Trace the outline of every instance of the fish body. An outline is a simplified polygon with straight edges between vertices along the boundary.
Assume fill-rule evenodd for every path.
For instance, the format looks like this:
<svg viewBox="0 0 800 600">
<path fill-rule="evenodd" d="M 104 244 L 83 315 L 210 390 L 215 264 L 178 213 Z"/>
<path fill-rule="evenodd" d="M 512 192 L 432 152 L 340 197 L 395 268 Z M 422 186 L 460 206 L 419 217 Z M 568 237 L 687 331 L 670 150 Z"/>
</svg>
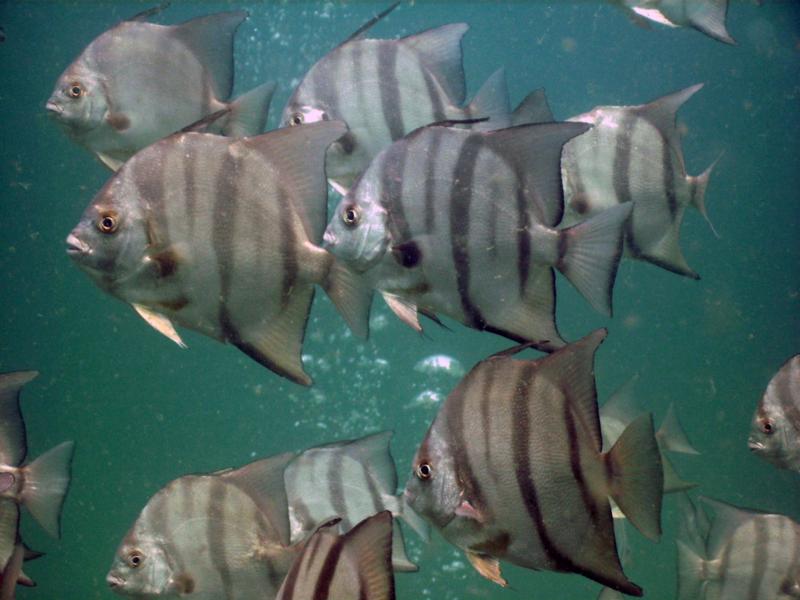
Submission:
<svg viewBox="0 0 800 600">
<path fill-rule="evenodd" d="M 339 45 L 312 66 L 295 90 L 283 111 L 282 126 L 288 126 L 324 120 L 341 120 L 347 123 L 349 132 L 329 149 L 326 165 L 328 177 L 347 189 L 376 155 L 391 143 L 417 128 L 435 122 L 489 116 L 492 128 L 510 125 L 506 83 L 502 70 L 491 77 L 470 105 L 463 107 L 465 84 L 460 40 L 469 28 L 462 22 L 432 29 L 397 40 L 356 38 Z"/>
<path fill-rule="evenodd" d="M 748 443 L 751 451 L 779 468 L 800 472 L 800 355 L 795 355 L 784 364 L 772 378 L 760 401 L 754 414 Z"/>
<path fill-rule="evenodd" d="M 642 26 L 647 26 L 647 21 L 658 23 L 670 27 L 688 27 L 693 28 L 719 41 L 730 44 L 736 44 L 735 40 L 731 37 L 726 27 L 728 0 L 611 0 L 616 4 L 628 11 L 633 21 Z"/>
<path fill-rule="evenodd" d="M 112 177 L 91 202 L 67 240 L 69 254 L 100 288 L 134 307 L 156 329 L 182 345 L 173 322 L 234 345 L 260 363 L 295 382 L 307 385 L 312 382 L 302 367 L 300 352 L 315 283 L 321 284 L 344 311 L 362 310 L 355 328 L 365 335 L 369 295 L 352 302 L 356 279 L 313 241 L 320 242 L 325 221 L 326 191 L 323 164 L 325 148 L 346 130 L 340 122 L 328 122 L 302 128 L 293 128 L 236 140 L 211 134 L 177 133 L 137 153 Z"/>
<path fill-rule="evenodd" d="M 613 497 L 640 531 L 653 538 L 660 536 L 661 466 L 650 415 L 635 420 L 609 452 L 601 455 L 601 436 L 593 372 L 593 355 L 606 333 L 600 330 L 540 360 L 516 360 L 503 354 L 479 362 L 446 399 L 417 452 L 406 488 L 407 502 L 438 529 L 446 539 L 464 551 L 479 573 L 504 586 L 498 563 L 500 559 L 528 568 L 580 573 L 616 590 L 639 596 L 643 591 L 624 576 L 616 552 L 609 496 Z"/>
<path fill-rule="evenodd" d="M 170 598 L 187 597 L 200 600 L 251 600 L 274 597 L 300 548 L 290 546 L 286 498 L 283 486 L 283 470 L 293 454 L 284 454 L 257 461 L 237 470 L 224 470 L 210 475 L 188 475 L 172 481 L 151 498 L 119 546 L 106 580 L 112 591 L 123 596 L 135 598 Z"/>
<path fill-rule="evenodd" d="M 551 350 L 564 344 L 555 325 L 554 267 L 567 276 L 597 310 L 610 314 L 611 292 L 621 249 L 622 226 L 632 207 L 620 206 L 572 229 L 558 231 L 544 224 L 560 220 L 561 186 L 559 171 L 561 148 L 566 141 L 589 128 L 581 123 L 548 123 L 482 132 L 440 126 L 424 127 L 386 148 L 373 161 L 336 208 L 325 234 L 325 247 L 363 276 L 402 320 L 419 330 L 418 313 L 446 315 L 470 327 L 496 332 L 518 341 L 533 341 L 542 349 Z"/>
<path fill-rule="evenodd" d="M 338 533 L 333 521 L 318 528 L 292 566 L 277 596 L 277 600 L 385 600 L 395 600 L 395 588 L 391 564 L 392 546 L 392 515 L 387 511 L 383 511 L 362 521 L 345 534 Z"/>
<path fill-rule="evenodd" d="M 138 150 L 201 119 L 208 114 L 227 108 L 229 113 L 212 126 L 211 130 L 228 135 L 255 135 L 263 131 L 274 84 L 266 84 L 232 102 L 227 101 L 233 87 L 233 39 L 236 30 L 247 15 L 243 10 L 203 16 L 178 25 L 167 26 L 145 22 L 139 18 L 124 21 L 94 39 L 59 78 L 47 103 L 48 112 L 63 126 L 70 137 L 87 148 L 114 171 Z"/>
<path fill-rule="evenodd" d="M 692 205 L 706 217 L 704 196 L 713 165 L 697 177 L 687 175 L 675 121 L 677 109 L 703 86 L 696 85 L 646 104 L 637 106 L 600 106 L 587 113 L 573 117 L 569 121 L 591 124 L 590 130 L 566 143 L 563 150 L 562 173 L 565 206 L 564 225 L 570 226 L 611 207 L 631 202 L 634 210 L 626 225 L 625 248 L 628 256 L 647 261 L 679 274 L 697 279 L 697 274 L 688 266 L 679 246 L 680 229 L 686 205 Z"/>
</svg>

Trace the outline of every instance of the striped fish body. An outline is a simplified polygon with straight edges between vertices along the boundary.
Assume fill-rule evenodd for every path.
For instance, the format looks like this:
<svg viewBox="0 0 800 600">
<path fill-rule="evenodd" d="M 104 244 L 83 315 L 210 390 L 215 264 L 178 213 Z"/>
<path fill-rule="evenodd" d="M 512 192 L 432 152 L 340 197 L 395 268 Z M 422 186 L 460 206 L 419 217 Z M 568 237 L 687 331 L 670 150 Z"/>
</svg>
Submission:
<svg viewBox="0 0 800 600">
<path fill-rule="evenodd" d="M 501 559 L 528 568 L 580 573 L 615 589 L 638 596 L 642 590 L 625 578 L 617 556 L 608 495 L 621 499 L 627 511 L 637 503 L 647 511 L 660 511 L 661 471 L 651 420 L 640 420 L 619 441 L 622 446 L 634 447 L 650 485 L 636 501 L 617 493 L 623 486 L 608 476 L 616 449 L 601 455 L 601 439 L 592 369 L 593 353 L 606 334 L 601 330 L 538 361 L 515 360 L 503 355 L 480 362 L 447 398 L 414 458 L 414 472 L 405 488 L 408 502 L 416 511 L 431 521 L 451 543 L 463 549 L 481 574 L 505 586 L 496 562 Z M 658 535 L 658 512 L 654 512 L 639 523 L 650 521 L 651 533 Z"/>
<path fill-rule="evenodd" d="M 593 125 L 590 130 L 564 145 L 562 166 L 565 206 L 564 225 L 569 226 L 619 204 L 633 202 L 633 212 L 626 226 L 626 252 L 628 256 L 645 260 L 681 275 L 697 278 L 696 273 L 688 266 L 679 246 L 679 234 L 686 206 L 692 204 L 705 215 L 704 195 L 711 168 L 695 178 L 686 174 L 675 118 L 677 109 L 703 85 L 696 85 L 648 104 L 639 106 L 603 106 L 568 120 Z"/>
<path fill-rule="evenodd" d="M 302 553 L 294 562 L 277 596 L 278 600 L 395 600 L 395 591 L 391 563 L 392 516 L 387 510 L 366 519 L 345 534 L 337 534 L 335 527 L 322 525 L 309 540 Z"/>
<path fill-rule="evenodd" d="M 621 250 L 622 224 L 631 207 L 619 207 L 567 234 L 545 226 L 550 199 L 561 200 L 559 165 L 562 144 L 586 128 L 577 122 L 520 126 L 492 132 L 475 132 L 439 126 L 422 128 L 388 147 L 375 159 L 335 210 L 325 235 L 326 247 L 365 277 L 386 298 L 399 298 L 415 310 L 446 315 L 474 328 L 498 332 L 512 339 L 537 342 L 540 348 L 548 350 L 564 345 L 554 321 L 555 303 L 553 265 L 566 275 L 600 311 L 609 312 L 611 288 Z M 593 250 L 575 252 L 587 239 Z"/>
<path fill-rule="evenodd" d="M 342 123 L 330 122 L 302 128 L 287 129 L 238 140 L 208 134 L 181 133 L 155 143 L 127 162 L 96 196 L 67 240 L 72 259 L 104 290 L 135 307 L 155 328 L 181 344 L 172 321 L 222 341 L 231 343 L 262 364 L 297 383 L 311 384 L 300 362 L 300 350 L 315 282 L 328 286 L 334 258 L 312 243 L 324 229 L 326 193 L 323 164 L 326 146 L 345 131 Z"/>
<path fill-rule="evenodd" d="M 238 102 L 227 103 L 233 84 L 233 39 L 236 30 L 247 15 L 243 10 L 205 16 L 175 26 L 164 26 L 137 19 L 124 21 L 97 37 L 60 76 L 46 107 L 73 139 L 88 149 L 114 170 L 138 150 L 218 110 L 229 107 L 232 112 L 211 128 L 232 135 L 255 135 L 263 130 L 274 85 L 256 89 L 250 97 L 242 96 Z"/>
<path fill-rule="evenodd" d="M 154 598 L 186 596 L 206 600 L 251 600 L 274 597 L 300 548 L 288 545 L 288 524 L 282 478 L 285 465 L 292 455 L 286 454 L 258 461 L 235 471 L 229 470 L 209 475 L 189 475 L 173 480 L 150 499 L 118 548 L 107 581 L 113 592 L 126 596 Z"/>
<path fill-rule="evenodd" d="M 752 451 L 777 467 L 800 472 L 800 355 L 795 355 L 785 363 L 773 377 L 761 399 L 754 414 L 748 444 Z"/>
</svg>

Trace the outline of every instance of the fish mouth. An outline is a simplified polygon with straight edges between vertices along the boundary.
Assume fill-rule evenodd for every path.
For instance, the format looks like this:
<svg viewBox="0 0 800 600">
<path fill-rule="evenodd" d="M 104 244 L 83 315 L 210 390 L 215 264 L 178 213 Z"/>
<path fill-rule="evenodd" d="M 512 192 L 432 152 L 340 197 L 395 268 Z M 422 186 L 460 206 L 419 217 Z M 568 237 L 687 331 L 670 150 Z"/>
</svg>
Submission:
<svg viewBox="0 0 800 600">
<path fill-rule="evenodd" d="M 750 450 L 750 451 L 755 452 L 763 451 L 765 447 L 763 443 L 757 441 L 752 439 L 751 439 L 749 440 L 748 441 L 748 446 Z"/>
<path fill-rule="evenodd" d="M 46 110 L 53 116 L 60 116 L 63 112 L 63 107 L 60 105 L 50 100 L 45 105 Z"/>
<path fill-rule="evenodd" d="M 92 250 L 90 246 L 71 233 L 66 239 L 67 249 L 66 248 L 67 253 L 70 257 L 77 258 L 91 254 Z"/>
<path fill-rule="evenodd" d="M 114 589 L 123 587 L 125 583 L 123 579 L 111 573 L 109 573 L 106 578 L 106 582 L 110 588 Z"/>
</svg>

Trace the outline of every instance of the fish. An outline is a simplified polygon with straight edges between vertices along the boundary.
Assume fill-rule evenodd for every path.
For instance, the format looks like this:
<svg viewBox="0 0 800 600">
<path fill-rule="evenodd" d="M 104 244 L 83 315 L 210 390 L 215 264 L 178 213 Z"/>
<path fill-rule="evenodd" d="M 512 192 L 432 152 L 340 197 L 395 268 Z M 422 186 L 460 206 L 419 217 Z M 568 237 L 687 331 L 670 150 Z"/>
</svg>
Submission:
<svg viewBox="0 0 800 600">
<path fill-rule="evenodd" d="M 647 22 L 653 22 L 670 27 L 688 27 L 697 30 L 714 39 L 734 46 L 736 42 L 727 31 L 726 23 L 728 0 L 611 0 L 611 2 L 624 10 L 635 24 L 644 27 L 649 27 Z"/>
<path fill-rule="evenodd" d="M 256 461 L 237 469 L 226 469 L 210 474 L 186 475 L 173 480 L 151 497 L 119 545 L 106 579 L 112 592 L 128 597 L 149 598 L 188 596 L 195 600 L 274 598 L 301 547 L 290 546 L 287 502 L 283 479 L 284 469 L 295 454 L 285 453 Z"/>
<path fill-rule="evenodd" d="M 441 354 L 429 356 L 417 362 L 413 370 L 427 375 L 444 374 L 457 378 L 463 377 L 465 371 L 460 361 L 452 357 Z"/>
<path fill-rule="evenodd" d="M 15 560 L 16 547 L 22 545 L 19 532 L 20 516 L 20 506 L 24 506 L 47 533 L 56 538 L 60 538 L 60 524 L 63 505 L 70 481 L 71 463 L 74 451 L 74 443 L 69 441 L 59 444 L 27 464 L 27 434 L 19 403 L 22 388 L 39 374 L 34 370 L 0 374 L 0 566 L 4 567 Z M 19 571 L 22 566 L 15 563 L 8 576 L 15 582 L 21 577 L 24 583 L 32 581 Z M 25 550 L 22 557 L 32 558 L 40 554 Z"/>
<path fill-rule="evenodd" d="M 393 600 L 395 596 L 394 578 L 391 566 L 392 540 L 392 517 L 390 511 L 383 511 L 362 521 L 347 533 L 339 534 L 334 526 L 336 520 L 319 528 L 311 538 L 300 556 L 296 559 L 275 600 Z"/>
<path fill-rule="evenodd" d="M 282 113 L 281 126 L 294 126 L 324 120 L 342 120 L 348 124 L 348 133 L 329 148 L 326 163 L 328 178 L 337 189 L 344 192 L 377 154 L 387 146 L 419 127 L 435 122 L 486 117 L 489 122 L 476 124 L 473 128 L 500 128 L 510 125 L 510 110 L 504 70 L 499 70 L 490 77 L 468 105 L 463 106 L 466 88 L 461 43 L 469 25 L 463 23 L 453 23 L 398 39 L 372 39 L 363 37 L 365 27 L 328 53 L 310 68 L 293 92 Z"/>
<path fill-rule="evenodd" d="M 223 12 L 196 18 L 177 25 L 161 25 L 146 21 L 159 11 L 157 7 L 115 25 L 93 40 L 58 78 L 45 108 L 72 140 L 87 149 L 111 170 L 116 170 L 137 151 L 215 112 L 226 109 L 226 114 L 210 127 L 210 131 L 236 137 L 259 134 L 263 131 L 275 84 L 270 82 L 257 87 L 232 101 L 227 100 L 231 94 L 234 74 L 233 45 L 235 32 L 248 15 L 245 11 Z"/>
<path fill-rule="evenodd" d="M 315 283 L 322 286 L 359 336 L 366 337 L 371 293 L 356 275 L 320 247 L 326 219 L 327 194 L 323 164 L 325 148 L 347 130 L 341 122 L 332 121 L 301 128 L 289 128 L 238 140 L 199 132 L 178 133 L 141 150 L 114 174 L 96 195 L 67 239 L 67 252 L 77 265 L 104 291 L 132 306 L 152 327 L 180 345 L 185 346 L 175 323 L 235 346 L 263 366 L 296 383 L 309 386 L 313 382 L 302 367 L 301 350 Z"/>
<path fill-rule="evenodd" d="M 396 496 L 397 478 L 395 465 L 389 449 L 392 431 L 384 431 L 354 440 L 341 441 L 310 448 L 300 453 L 287 466 L 284 477 L 288 501 L 292 543 L 300 543 L 314 533 L 320 525 L 333 518 L 339 519 L 332 529 L 344 534 L 364 519 L 384 510 L 389 510 L 393 516 L 404 519 L 426 541 L 429 535 L 427 523 L 406 506 L 402 496 Z M 394 523 L 392 559 L 394 569 L 401 571 L 416 571 L 417 567 L 407 556 L 400 526 Z"/>
<path fill-rule="evenodd" d="M 800 597 L 800 524 L 787 516 L 744 509 L 718 500 L 700 496 L 700 501 L 713 510 L 714 517 L 710 524 L 702 508 L 694 505 L 687 495 L 680 532 L 676 541 L 678 552 L 678 600 L 702 600 L 706 598 L 723 598 L 727 600 L 787 600 Z"/>
<path fill-rule="evenodd" d="M 546 123 L 479 132 L 440 125 L 423 127 L 394 143 L 377 156 L 337 206 L 325 232 L 324 247 L 356 271 L 374 289 L 379 291 L 395 314 L 414 329 L 421 330 L 417 313 L 445 315 L 471 328 L 493 332 L 519 342 L 536 342 L 536 347 L 549 352 L 564 345 L 555 323 L 555 277 L 552 267 L 557 267 L 600 313 L 610 315 L 612 289 L 622 248 L 623 225 L 631 212 L 631 205 L 618 206 L 570 229 L 557 230 L 543 224 L 561 219 L 556 213 L 562 201 L 559 165 L 563 143 L 590 128 L 584 123 Z"/>
<path fill-rule="evenodd" d="M 593 364 L 595 351 L 607 334 L 603 328 L 536 361 L 513 358 L 520 346 L 479 362 L 447 397 L 415 455 L 405 491 L 408 504 L 435 527 L 447 541 L 460 548 L 481 575 L 505 587 L 499 564 L 500 559 L 526 568 L 578 573 L 623 593 L 641 597 L 642 589 L 625 577 L 616 552 L 613 522 L 608 497 L 613 498 L 637 529 L 650 539 L 658 540 L 661 530 L 662 468 L 651 415 L 643 415 L 632 422 L 609 452 L 601 454 L 602 438 L 598 413 Z"/>
<path fill-rule="evenodd" d="M 697 209 L 716 233 L 709 219 L 705 204 L 705 193 L 716 161 L 698 176 L 687 176 L 676 123 L 677 110 L 703 86 L 698 84 L 639 106 L 598 106 L 589 112 L 572 117 L 567 121 L 591 124 L 593 128 L 564 144 L 562 159 L 562 180 L 564 191 L 565 212 L 562 225 L 571 226 L 614 206 L 629 203 L 633 204 L 633 212 L 625 227 L 625 249 L 627 257 L 643 260 L 675 273 L 697 280 L 700 276 L 689 266 L 679 246 L 680 230 L 686 206 L 690 205 Z"/>
<path fill-rule="evenodd" d="M 779 468 L 800 472 L 800 353 L 787 360 L 770 381 L 758 405 L 753 417 L 748 443 L 750 451 Z"/>
</svg>

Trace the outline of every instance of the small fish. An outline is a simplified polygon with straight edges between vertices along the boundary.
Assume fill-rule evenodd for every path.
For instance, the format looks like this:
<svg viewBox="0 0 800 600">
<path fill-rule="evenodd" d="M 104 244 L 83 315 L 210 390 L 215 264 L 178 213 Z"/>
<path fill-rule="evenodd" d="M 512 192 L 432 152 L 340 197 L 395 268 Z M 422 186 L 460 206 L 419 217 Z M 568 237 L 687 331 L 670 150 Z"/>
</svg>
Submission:
<svg viewBox="0 0 800 600">
<path fill-rule="evenodd" d="M 558 220 L 562 198 L 559 168 L 563 143 L 590 128 L 583 123 L 547 123 L 483 132 L 440 126 L 422 127 L 381 152 L 338 205 L 325 233 L 325 247 L 363 276 L 370 285 L 381 292 L 389 307 L 406 323 L 421 331 L 417 313 L 446 315 L 472 328 L 486 330 L 550 351 L 565 344 L 555 326 L 555 278 L 551 267 L 555 267 L 603 314 L 611 313 L 611 293 L 622 248 L 623 225 L 633 207 L 627 204 L 605 212 L 573 228 L 557 230 L 544 224 Z"/>
<path fill-rule="evenodd" d="M 718 598 L 728 600 L 788 600 L 800 597 L 800 524 L 786 516 L 743 509 L 717 500 L 701 497 L 701 501 L 713 509 L 714 517 L 710 524 L 702 509 L 694 505 L 686 496 L 683 519 L 677 541 L 678 553 L 678 600 L 702 600 L 708 598 Z"/>
<path fill-rule="evenodd" d="M 46 105 L 47 110 L 65 129 L 69 136 L 97 156 L 105 165 L 115 171 L 138 150 L 223 108 L 227 112 L 208 130 L 236 137 L 261 133 L 265 126 L 268 109 L 275 86 L 272 82 L 260 86 L 231 102 L 226 102 L 233 88 L 233 41 L 236 30 L 248 14 L 243 11 L 220 13 L 193 19 L 179 25 L 167 26 L 145 22 L 147 18 L 161 9 L 154 9 L 122 22 L 93 40 L 59 78 Z"/>
<path fill-rule="evenodd" d="M 700 278 L 688 265 L 679 246 L 679 235 L 685 207 L 692 204 L 708 221 L 704 198 L 714 163 L 699 176 L 687 176 L 676 124 L 676 113 L 682 104 L 701 88 L 699 84 L 639 106 L 600 106 L 587 113 L 573 117 L 568 121 L 592 124 L 591 130 L 565 143 L 562 158 L 562 176 L 565 205 L 563 225 L 570 226 L 614 206 L 629 203 L 633 205 L 632 215 L 626 224 L 625 249 L 628 256 L 647 261 L 673 272 L 695 279 Z"/>
<path fill-rule="evenodd" d="M 639 597 L 643 590 L 625 577 L 617 556 L 609 496 L 613 498 L 638 529 L 651 539 L 659 538 L 662 489 L 662 468 L 650 414 L 635 419 L 608 453 L 601 453 L 602 441 L 593 368 L 594 353 L 607 334 L 599 329 L 583 339 L 538 360 L 516 360 L 510 355 L 519 348 L 486 359 L 474 367 L 446 399 L 416 454 L 405 492 L 409 505 L 438 528 L 447 541 L 464 550 L 478 573 L 501 585 L 507 585 L 500 572 L 500 559 L 528 568 L 578 573 L 612 588 Z"/>
<path fill-rule="evenodd" d="M 392 517 L 390 512 L 383 511 L 362 521 L 347 533 L 338 534 L 333 520 L 330 524 L 321 526 L 310 539 L 302 553 L 294 562 L 275 600 L 395 600 L 395 589 L 391 563 L 392 545 Z"/>
<path fill-rule="evenodd" d="M 184 345 L 172 322 L 234 345 L 262 365 L 301 385 L 312 384 L 301 363 L 301 347 L 316 282 L 324 288 L 358 335 L 366 336 L 370 295 L 356 276 L 320 247 L 326 216 L 326 187 L 323 163 L 326 147 L 346 130 L 341 122 L 325 122 L 306 127 L 285 129 L 239 140 L 202 133 L 180 133 L 161 140 L 136 154 L 101 188 L 67 239 L 68 253 L 101 289 L 133 306 L 149 324 L 175 342 Z"/>
<path fill-rule="evenodd" d="M 691 27 L 707 35 L 712 38 L 725 43 L 735 45 L 735 40 L 731 37 L 726 28 L 726 20 L 728 5 L 728 0 L 611 0 L 611 2 L 626 11 L 633 22 L 642 27 L 648 27 L 647 21 L 658 23 L 669 27 Z"/>
<path fill-rule="evenodd" d="M 458 378 L 463 377 L 465 371 L 461 363 L 456 359 L 447 355 L 437 354 L 425 358 L 421 360 L 414 366 L 414 370 L 427 375 L 444 374 Z"/>
<path fill-rule="evenodd" d="M 235 470 L 227 469 L 212 474 L 183 476 L 170 482 L 150 499 L 120 544 L 106 579 L 112 591 L 120 595 L 140 598 L 187 597 L 198 600 L 240 600 L 274 597 L 300 548 L 289 545 L 289 528 L 286 497 L 283 481 L 284 468 L 294 454 L 286 453 L 257 461 Z"/>
<path fill-rule="evenodd" d="M 402 518 L 426 540 L 428 539 L 428 525 L 413 510 L 406 506 L 402 496 L 396 496 L 397 476 L 394 461 L 388 448 L 393 432 L 385 431 L 355 440 L 331 443 L 305 450 L 290 462 L 285 472 L 285 483 L 288 500 L 292 543 L 298 543 L 308 538 L 321 524 L 334 517 L 339 521 L 331 528 L 344 534 L 365 518 L 387 509 L 396 517 Z M 393 567 L 399 571 L 416 571 L 417 567 L 407 557 L 400 527 L 395 523 L 393 541 Z"/>
<path fill-rule="evenodd" d="M 349 132 L 329 149 L 326 164 L 328 177 L 342 190 L 347 189 L 380 151 L 418 127 L 439 121 L 489 117 L 489 123 L 478 124 L 475 128 L 500 128 L 510 126 L 508 93 L 503 70 L 490 77 L 469 105 L 462 107 L 466 90 L 461 41 L 469 26 L 463 23 L 455 23 L 432 29 L 397 40 L 365 39 L 364 28 L 316 62 L 298 85 L 283 111 L 282 126 L 291 126 L 323 120 L 341 120 L 347 123 Z"/>
<path fill-rule="evenodd" d="M 795 355 L 786 362 L 772 378 L 757 407 L 753 419 L 748 443 L 750 450 L 777 467 L 800 472 L 800 355 Z"/>
</svg>

